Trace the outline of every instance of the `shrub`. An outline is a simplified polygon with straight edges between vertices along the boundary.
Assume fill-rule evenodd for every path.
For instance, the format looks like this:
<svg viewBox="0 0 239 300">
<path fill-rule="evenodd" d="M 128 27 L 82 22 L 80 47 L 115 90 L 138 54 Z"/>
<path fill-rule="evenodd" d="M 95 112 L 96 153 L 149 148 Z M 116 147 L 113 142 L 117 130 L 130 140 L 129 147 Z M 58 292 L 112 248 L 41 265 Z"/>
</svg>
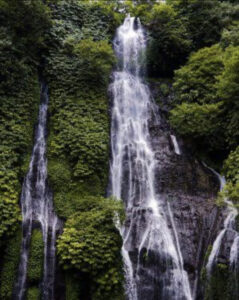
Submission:
<svg viewBox="0 0 239 300">
<path fill-rule="evenodd" d="M 222 103 L 212 104 L 206 104 L 202 105 L 195 103 L 182 103 L 181 105 L 177 105 L 170 113 L 170 122 L 175 129 L 182 135 L 187 136 L 195 136 L 199 137 L 206 136 L 210 136 L 214 134 L 217 130 L 220 124 L 220 115 L 222 111 L 221 108 Z"/>
<path fill-rule="evenodd" d="M 122 243 L 121 238 L 118 231 L 115 227 L 113 220 L 116 212 L 121 216 L 123 211 L 121 203 L 112 199 L 96 199 L 91 198 L 81 202 L 78 207 L 79 212 L 75 214 L 67 220 L 63 233 L 58 240 L 57 246 L 60 262 L 65 269 L 76 269 L 90 278 L 92 299 L 110 299 L 122 291 L 122 267 L 120 258 L 120 251 Z"/>
<path fill-rule="evenodd" d="M 72 53 L 76 54 L 80 62 L 81 76 L 84 76 L 87 81 L 92 81 L 96 84 L 104 84 L 104 85 L 108 83 L 110 73 L 113 65 L 116 61 L 113 50 L 111 46 L 108 42 L 103 40 L 95 42 L 91 39 L 81 40 L 78 44 L 76 44 Z"/>
<path fill-rule="evenodd" d="M 209 48 L 204 48 L 195 53 L 191 55 L 186 65 L 181 68 L 175 72 L 175 80 L 174 85 L 176 100 L 177 102 L 181 103 L 185 101 L 187 102 L 194 103 L 194 102 L 203 104 L 216 102 L 218 101 L 217 94 L 217 89 L 218 77 L 223 71 L 224 66 L 223 61 L 223 52 L 219 45 L 215 45 Z"/>
<path fill-rule="evenodd" d="M 40 230 L 36 229 L 34 229 L 32 233 L 31 239 L 31 243 L 30 248 L 28 265 L 27 278 L 29 283 L 32 284 L 37 284 L 41 281 L 43 273 L 43 269 L 44 251 L 44 244 L 42 234 Z"/>
</svg>

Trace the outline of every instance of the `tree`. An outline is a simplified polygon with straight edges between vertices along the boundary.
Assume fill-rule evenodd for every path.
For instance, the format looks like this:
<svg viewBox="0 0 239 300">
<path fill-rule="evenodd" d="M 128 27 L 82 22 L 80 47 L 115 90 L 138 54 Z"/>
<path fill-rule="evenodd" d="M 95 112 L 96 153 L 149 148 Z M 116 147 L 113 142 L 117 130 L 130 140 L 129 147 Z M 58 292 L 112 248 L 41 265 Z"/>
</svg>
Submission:
<svg viewBox="0 0 239 300">
<path fill-rule="evenodd" d="M 174 69 L 184 62 L 187 55 L 190 51 L 191 42 L 189 38 L 188 34 L 183 22 L 175 11 L 172 6 L 165 4 L 158 4 L 154 5 L 150 14 L 147 21 L 150 34 L 150 37 L 148 49 L 148 68 L 151 75 L 160 75 L 167 76 L 171 75 Z"/>
<path fill-rule="evenodd" d="M 176 99 L 177 103 L 181 103 L 185 101 L 191 103 L 213 103 L 218 101 L 217 95 L 217 88 L 216 84 L 218 81 L 218 77 L 223 71 L 224 66 L 223 61 L 223 52 L 219 45 L 214 45 L 214 46 L 201 49 L 190 56 L 187 64 L 175 72 L 175 78 L 174 87 L 176 95 Z"/>
<path fill-rule="evenodd" d="M 182 21 L 183 20 L 186 27 L 193 42 L 193 48 L 198 49 L 203 47 L 212 45 L 216 43 L 220 40 L 221 33 L 223 26 L 223 22 L 221 14 L 222 12 L 220 1 L 216 0 L 210 1 L 212 0 L 167 0 L 172 5 L 179 15 Z"/>
</svg>

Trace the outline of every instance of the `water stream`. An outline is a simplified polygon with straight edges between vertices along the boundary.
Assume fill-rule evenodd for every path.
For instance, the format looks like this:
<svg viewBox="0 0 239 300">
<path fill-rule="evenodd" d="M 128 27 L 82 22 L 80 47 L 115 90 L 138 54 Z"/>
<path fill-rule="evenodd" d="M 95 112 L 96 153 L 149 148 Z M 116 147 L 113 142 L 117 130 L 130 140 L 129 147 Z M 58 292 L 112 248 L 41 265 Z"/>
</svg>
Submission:
<svg viewBox="0 0 239 300">
<path fill-rule="evenodd" d="M 22 223 L 22 241 L 19 268 L 18 275 L 14 292 L 14 299 L 20 300 L 25 299 L 27 284 L 27 271 L 29 256 L 29 251 L 31 240 L 31 236 L 33 228 L 40 228 L 42 232 L 44 244 L 44 268 L 42 283 L 42 300 L 54 300 L 55 262 L 56 257 L 55 253 L 56 233 L 61 228 L 61 223 L 54 212 L 52 194 L 47 184 L 47 170 L 46 147 L 47 125 L 48 95 L 48 88 L 42 83 L 41 94 L 41 99 L 38 117 L 38 123 L 35 132 L 35 140 L 28 172 L 25 178 L 22 189 L 21 197 Z"/>
<path fill-rule="evenodd" d="M 208 260 L 206 267 L 208 275 L 210 276 L 212 272 L 213 267 L 217 261 L 217 260 L 223 240 L 224 237 L 227 232 L 227 231 L 231 231 L 233 233 L 234 237 L 233 242 L 231 246 L 229 263 L 232 268 L 237 268 L 238 261 L 239 243 L 239 234 L 235 229 L 235 220 L 238 214 L 237 210 L 229 199 L 225 198 L 224 199 L 224 203 L 225 201 L 227 211 L 227 215 L 224 221 L 223 227 L 217 236 L 213 244 L 213 246 L 210 254 Z M 225 178 L 218 173 L 213 169 L 209 167 L 204 164 L 218 179 L 220 184 L 220 192 L 224 189 L 226 182 Z"/>
<path fill-rule="evenodd" d="M 118 28 L 114 43 L 115 52 L 119 60 L 118 68 L 114 73 L 114 80 L 111 88 L 113 95 L 111 134 L 111 148 L 112 152 L 111 171 L 111 192 L 117 199 L 123 199 L 126 210 L 126 220 L 125 225 L 121 230 L 123 241 L 122 255 L 124 260 L 125 268 L 126 292 L 128 300 L 163 299 L 174 300 L 192 299 L 188 277 L 183 267 L 183 261 L 176 229 L 174 223 L 170 205 L 165 204 L 155 192 L 155 154 L 151 146 L 151 139 L 148 125 L 153 107 L 149 89 L 143 80 L 144 70 L 144 56 L 146 48 L 146 42 L 145 33 L 138 19 L 128 16 L 122 25 Z M 171 223 L 171 230 L 168 225 L 168 218 Z"/>
<path fill-rule="evenodd" d="M 174 150 L 177 155 L 181 155 L 181 151 L 179 145 L 177 141 L 177 139 L 175 135 L 170 135 L 174 148 Z"/>
</svg>

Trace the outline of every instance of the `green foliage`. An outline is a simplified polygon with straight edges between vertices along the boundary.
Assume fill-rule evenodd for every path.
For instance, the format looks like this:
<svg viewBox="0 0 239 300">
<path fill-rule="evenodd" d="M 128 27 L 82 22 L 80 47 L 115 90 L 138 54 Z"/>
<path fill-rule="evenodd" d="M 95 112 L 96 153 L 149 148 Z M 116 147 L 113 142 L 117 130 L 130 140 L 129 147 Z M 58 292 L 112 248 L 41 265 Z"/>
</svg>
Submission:
<svg viewBox="0 0 239 300">
<path fill-rule="evenodd" d="M 109 0 L 103 0 L 105 1 L 99 0 L 92 1 L 90 0 L 85 0 L 94 8 L 100 8 L 102 13 L 110 18 L 108 22 L 111 28 L 112 33 L 114 33 L 115 29 L 120 25 L 123 20 L 124 16 L 122 13 L 120 13 L 118 12 L 125 8 L 125 3 L 121 3 L 123 2 L 118 0 L 113 1 Z"/>
<path fill-rule="evenodd" d="M 233 274 L 230 270 L 228 265 L 220 263 L 218 263 L 213 269 L 211 276 L 206 283 L 205 300 L 215 300 L 213 299 L 222 300 L 227 300 L 234 299 L 237 297 L 236 292 L 236 285 Z"/>
<path fill-rule="evenodd" d="M 10 236 L 15 231 L 20 220 L 20 213 L 18 204 L 23 176 L 22 167 L 26 162 L 26 158 L 31 150 L 33 131 L 33 126 L 36 118 L 37 104 L 39 101 L 39 87 L 35 65 L 38 61 L 34 60 L 36 50 L 40 47 L 40 36 L 45 28 L 48 26 L 46 19 L 47 9 L 43 4 L 31 1 L 11 1 L 2 0 L 0 3 L 0 19 L 1 23 L 0 32 L 0 96 L 0 142 L 1 146 L 0 163 L 1 167 L 0 172 L 0 239 L 6 236 Z"/>
<path fill-rule="evenodd" d="M 3 261 L 3 265 L 1 266 L 0 281 L 0 297 L 1 299 L 10 300 L 12 299 L 12 295 L 13 289 L 16 279 L 18 268 L 20 257 L 21 240 L 22 236 L 21 232 L 21 228 L 18 227 L 18 229 L 15 233 L 13 237 L 7 241 L 7 246 L 4 252 Z"/>
<path fill-rule="evenodd" d="M 160 90 L 163 95 L 164 96 L 168 96 L 170 93 L 170 89 L 168 85 L 169 84 L 163 83 L 161 84 L 160 85 Z"/>
<path fill-rule="evenodd" d="M 84 98 L 77 100 L 74 99 L 64 100 L 59 109 L 51 118 L 51 134 L 49 138 L 49 175 L 50 183 L 55 193 L 55 206 L 59 215 L 65 217 L 74 212 L 76 202 L 78 198 L 85 194 L 96 195 L 103 195 L 108 177 L 107 173 L 108 167 L 108 141 L 109 125 L 107 111 L 107 102 L 105 98 L 101 96 L 91 99 Z"/>
<path fill-rule="evenodd" d="M 223 110 L 221 109 L 222 103 L 219 103 L 213 104 L 206 104 L 202 105 L 195 103 L 182 103 L 181 105 L 177 105 L 174 109 L 170 111 L 170 122 L 172 126 L 176 129 L 178 133 L 185 137 L 192 138 L 196 141 L 198 148 L 202 147 L 202 150 L 207 144 L 207 151 L 214 149 L 220 149 L 223 144 L 223 135 L 219 135 L 220 129 L 222 126 L 221 122 L 221 117 Z"/>
<path fill-rule="evenodd" d="M 120 258 L 121 238 L 117 229 L 116 229 L 113 221 L 116 213 L 122 215 L 123 209 L 120 202 L 112 199 L 92 199 L 83 200 L 77 213 L 67 220 L 62 236 L 58 240 L 57 246 L 60 262 L 65 269 L 77 269 L 84 274 L 89 277 L 92 282 L 91 290 L 92 299 L 110 299 L 122 292 L 122 267 Z"/>
<path fill-rule="evenodd" d="M 175 72 L 175 80 L 174 87 L 176 95 L 176 101 L 180 103 L 185 101 L 191 103 L 213 103 L 218 101 L 217 95 L 217 87 L 218 77 L 223 71 L 223 52 L 219 45 L 215 45 L 211 47 L 204 48 L 191 55 L 186 65 L 181 68 Z"/>
<path fill-rule="evenodd" d="M 107 180 L 108 160 L 109 123 L 108 114 L 108 101 L 106 92 L 112 66 L 115 61 L 112 48 L 107 41 L 111 36 L 108 18 L 99 6 L 80 2 L 69 3 L 62 1 L 53 13 L 54 17 L 54 24 L 50 31 L 52 47 L 50 55 L 47 59 L 48 65 L 46 74 L 50 87 L 50 108 L 51 114 L 49 143 L 48 141 L 49 173 L 50 184 L 54 192 L 54 201 L 56 210 L 59 216 L 67 218 L 75 211 L 78 201 L 85 195 L 104 195 Z"/>
<path fill-rule="evenodd" d="M 48 164 L 48 168 L 49 172 L 48 173 L 48 177 L 50 182 L 50 186 L 54 186 L 54 190 L 57 191 L 66 189 L 67 191 L 67 186 L 69 186 L 71 182 L 71 172 L 68 164 L 63 161 L 55 159 L 56 160 L 50 160 Z"/>
<path fill-rule="evenodd" d="M 239 121 L 238 104 L 239 80 L 237 71 L 239 64 L 239 54 L 238 47 L 228 47 L 224 52 L 219 45 L 215 45 L 209 48 L 204 48 L 191 55 L 187 64 L 175 72 L 175 81 L 174 85 L 176 102 L 182 104 L 176 106 L 171 113 L 171 122 L 173 126 L 180 133 L 190 138 L 198 149 L 205 148 L 207 152 L 217 152 L 226 157 L 228 150 L 233 149 L 238 143 Z M 197 116 L 194 112 L 198 112 Z"/>
<path fill-rule="evenodd" d="M 174 69 L 184 62 L 186 57 L 190 50 L 191 42 L 190 40 L 183 22 L 177 15 L 176 11 L 174 10 L 172 6 L 165 4 L 156 4 L 152 9 L 147 21 L 150 33 L 150 40 L 148 48 L 148 67 L 150 74 L 155 75 L 171 75 Z"/>
<path fill-rule="evenodd" d="M 109 80 L 109 76 L 113 65 L 116 61 L 111 45 L 107 41 L 103 40 L 101 41 L 95 42 L 91 39 L 85 39 L 87 40 L 82 40 L 77 44 L 76 44 L 74 48 L 73 53 L 77 55 L 79 61 L 82 69 L 80 74 L 86 79 L 97 85 L 102 83 L 103 85 L 107 84 Z"/>
<path fill-rule="evenodd" d="M 25 158 L 31 150 L 33 130 L 33 126 L 36 118 L 37 106 L 40 97 L 39 94 L 39 85 L 34 74 L 29 70 L 27 71 L 29 72 L 25 78 L 26 82 L 18 91 L 15 95 L 8 96 L 4 93 L 5 87 L 0 87 L 1 100 L 0 113 L 0 142 L 1 146 L 0 163 L 1 167 L 0 172 L 0 238 L 4 235 L 10 235 L 15 231 L 17 224 L 20 219 L 20 213 L 18 204 L 22 178 L 24 175 L 21 168 L 25 162 Z M 5 82 L 5 84 L 11 91 L 11 82 Z M 2 68 L 5 68 L 4 62 L 2 62 Z M 11 92 L 15 94 L 14 88 Z"/>
<path fill-rule="evenodd" d="M 28 281 L 31 285 L 34 284 L 38 284 L 40 281 L 42 277 L 43 271 L 44 249 L 44 244 L 42 234 L 40 230 L 36 229 L 32 232 L 29 257 L 28 266 L 27 277 Z"/>
<path fill-rule="evenodd" d="M 98 299 L 114 299 L 122 286 L 121 260 L 113 261 L 108 265 L 102 262 L 105 258 L 99 259 L 99 255 L 106 255 L 106 262 L 120 253 L 121 241 L 119 235 L 112 222 L 113 209 L 117 209 L 111 200 L 109 206 L 107 201 L 100 197 L 105 194 L 108 179 L 109 133 L 109 124 L 107 90 L 111 70 L 115 60 L 112 48 L 108 41 L 112 36 L 115 15 L 112 11 L 108 16 L 107 11 L 106 1 L 101 3 L 84 1 L 60 1 L 53 10 L 53 25 L 50 29 L 48 40 L 49 54 L 46 58 L 47 66 L 45 74 L 49 83 L 50 93 L 50 115 L 48 146 L 48 169 L 50 185 L 54 193 L 54 206 L 58 216 L 66 220 L 64 232 L 58 241 L 58 250 L 63 267 L 71 269 L 65 272 L 66 284 L 66 298 L 70 300 L 82 298 L 87 298 L 87 291 L 91 292 L 91 299 L 102 290 L 102 294 Z M 111 274 L 112 270 L 114 279 L 111 284 L 105 282 L 107 274 Z M 64 257 L 69 249 L 72 253 L 72 260 Z M 99 243 L 104 244 L 108 245 L 107 251 L 99 247 Z M 101 265 L 99 269 L 94 265 L 100 261 Z M 101 225 L 95 220 L 99 217 Z M 66 239 L 71 239 L 68 246 Z M 82 265 L 86 268 L 89 270 L 82 270 Z M 94 263 L 90 268 L 89 262 Z"/>
<path fill-rule="evenodd" d="M 231 45 L 234 46 L 239 46 L 239 24 L 238 22 L 234 22 L 230 27 L 223 30 L 221 38 L 220 44 L 223 49 L 225 49 Z"/>
<path fill-rule="evenodd" d="M 46 31 L 49 27 L 51 23 L 50 18 L 50 11 L 47 5 L 43 1 L 27 0 L 29 1 L 21 0 L 2 0 L 0 4 L 0 10 L 3 21 L 7 21 L 7 23 L 11 31 L 12 36 L 15 47 L 23 54 L 25 58 L 36 59 L 36 55 L 45 47 L 44 42 L 44 35 Z"/>
<path fill-rule="evenodd" d="M 177 128 L 178 132 L 183 135 L 187 136 L 188 135 L 195 135 L 199 137 L 212 135 L 218 128 L 218 120 L 221 113 L 220 107 L 223 103 L 211 104 L 206 104 L 202 105 L 195 103 L 194 104 L 190 103 L 182 103 L 181 105 L 177 105 L 176 108 L 171 111 L 170 121 L 173 127 Z"/>
<path fill-rule="evenodd" d="M 223 170 L 226 175 L 227 180 L 233 183 L 239 182 L 239 147 L 237 147 L 235 151 L 232 151 L 226 160 L 225 159 Z"/>
<path fill-rule="evenodd" d="M 181 19 L 183 20 L 193 44 L 193 49 L 198 49 L 206 46 L 210 46 L 218 42 L 219 42 L 223 28 L 230 26 L 231 23 L 238 18 L 238 12 L 239 6 L 228 3 L 222 2 L 222 3 L 218 0 L 203 0 L 205 1 L 197 0 L 168 0 L 168 3 L 172 5 L 178 14 Z"/>
<path fill-rule="evenodd" d="M 227 183 L 223 190 L 220 194 L 219 200 L 222 199 L 227 198 L 231 200 L 238 209 L 239 207 L 239 147 L 237 147 L 235 151 L 232 151 L 228 157 L 224 162 L 223 169 L 224 174 L 226 175 Z"/>
<path fill-rule="evenodd" d="M 239 137 L 239 76 L 238 72 L 239 64 L 239 47 L 230 47 L 226 50 L 224 63 L 225 67 L 223 72 L 219 78 L 218 89 L 218 97 L 224 101 L 227 112 L 227 116 L 226 121 L 227 124 L 226 129 L 227 141 L 229 145 L 234 146 L 238 145 Z"/>
<path fill-rule="evenodd" d="M 40 292 L 39 288 L 35 287 L 32 287 L 28 289 L 27 292 L 27 300 L 40 300 Z"/>
</svg>

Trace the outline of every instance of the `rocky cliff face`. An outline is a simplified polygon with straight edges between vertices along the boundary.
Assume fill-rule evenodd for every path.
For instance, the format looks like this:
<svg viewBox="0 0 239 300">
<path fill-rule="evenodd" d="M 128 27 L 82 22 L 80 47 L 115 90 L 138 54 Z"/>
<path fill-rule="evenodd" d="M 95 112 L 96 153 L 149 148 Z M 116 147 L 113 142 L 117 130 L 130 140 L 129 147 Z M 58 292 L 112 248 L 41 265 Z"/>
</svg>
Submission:
<svg viewBox="0 0 239 300">
<path fill-rule="evenodd" d="M 152 143 L 152 147 L 155 151 L 157 164 L 156 169 L 155 190 L 159 200 L 163 203 L 164 211 L 167 217 L 168 225 L 172 230 L 176 229 L 184 264 L 184 268 L 188 273 L 192 293 L 195 298 L 201 299 L 205 299 L 202 279 L 207 258 L 212 244 L 220 230 L 223 223 L 224 215 L 223 210 L 216 205 L 215 201 L 219 188 L 218 178 L 200 162 L 195 159 L 186 148 L 182 139 L 178 139 L 181 154 L 176 154 L 173 142 L 170 135 L 172 134 L 170 127 L 166 119 L 165 114 L 167 111 L 167 98 L 163 98 L 164 104 L 162 110 L 155 106 L 149 126 Z M 126 247 L 131 247 L 129 252 L 131 259 L 139 268 L 138 273 L 143 279 L 140 286 L 140 295 L 152 295 L 150 299 L 157 299 L 161 293 L 161 286 L 166 283 L 161 281 L 162 274 L 166 268 L 165 261 L 162 257 L 156 257 L 159 255 L 152 249 L 142 249 L 139 256 L 139 250 L 131 245 L 137 245 L 137 241 L 130 240 Z M 147 209 L 143 212 L 138 212 L 138 216 L 129 213 L 126 222 L 126 226 L 132 226 L 135 232 L 132 236 L 136 239 L 140 231 L 139 224 L 143 227 L 150 213 Z M 149 286 L 151 281 L 154 281 L 154 285 L 151 291 L 149 291 Z M 174 224 L 169 220 L 173 217 Z M 134 222 L 129 222 L 134 217 Z"/>
<path fill-rule="evenodd" d="M 156 190 L 165 204 L 165 210 L 168 215 L 170 213 L 168 209 L 170 207 L 177 232 L 184 263 L 184 269 L 188 272 L 192 294 L 195 299 L 231 299 L 237 295 L 238 282 L 238 270 L 234 270 L 233 274 L 229 267 L 230 252 L 235 236 L 235 232 L 228 230 L 223 238 L 221 247 L 218 255 L 217 262 L 213 270 L 212 276 L 209 284 L 205 284 L 206 274 L 205 268 L 213 243 L 221 230 L 227 215 L 226 209 L 217 205 L 215 200 L 220 187 L 219 181 L 213 172 L 193 157 L 185 142 L 181 138 L 177 138 L 181 154 L 176 154 L 173 142 L 171 136 L 172 132 L 167 121 L 167 116 L 173 96 L 169 87 L 169 92 L 167 96 L 163 96 L 156 85 L 151 86 L 153 97 L 162 100 L 152 114 L 150 129 L 152 141 L 152 145 L 156 153 L 157 164 L 156 173 Z M 221 280 L 224 280 L 224 290 L 219 288 Z M 155 115 L 160 117 L 155 119 Z M 169 226 L 172 226 L 169 221 Z"/>
</svg>

